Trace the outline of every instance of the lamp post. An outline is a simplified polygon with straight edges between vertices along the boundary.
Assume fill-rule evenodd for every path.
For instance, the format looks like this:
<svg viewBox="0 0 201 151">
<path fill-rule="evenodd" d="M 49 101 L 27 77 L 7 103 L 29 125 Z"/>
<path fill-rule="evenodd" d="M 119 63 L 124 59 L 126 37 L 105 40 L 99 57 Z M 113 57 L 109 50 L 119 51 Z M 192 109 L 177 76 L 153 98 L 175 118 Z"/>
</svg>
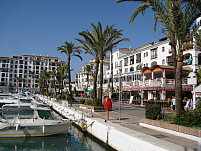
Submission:
<svg viewBox="0 0 201 151">
<path fill-rule="evenodd" d="M 119 122 L 120 124 L 121 114 L 121 87 L 122 83 L 121 79 L 121 75 L 119 73 Z"/>
<path fill-rule="evenodd" d="M 192 72 L 190 72 L 188 76 L 189 77 L 187 83 L 189 84 L 187 85 L 192 85 L 193 87 L 192 96 L 193 94 L 193 109 L 195 109 L 196 105 L 196 101 L 195 90 L 194 92 L 195 87 L 197 84 L 197 80 L 196 73 Z"/>
</svg>

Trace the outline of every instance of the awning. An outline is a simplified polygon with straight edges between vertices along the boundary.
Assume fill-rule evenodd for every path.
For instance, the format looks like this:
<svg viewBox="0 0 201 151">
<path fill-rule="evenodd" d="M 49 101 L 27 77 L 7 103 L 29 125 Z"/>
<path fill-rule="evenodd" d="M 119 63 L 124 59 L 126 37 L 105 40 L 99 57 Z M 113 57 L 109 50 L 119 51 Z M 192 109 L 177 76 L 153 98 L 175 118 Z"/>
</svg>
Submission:
<svg viewBox="0 0 201 151">
<path fill-rule="evenodd" d="M 86 93 L 89 93 L 93 91 L 93 89 L 86 91 Z"/>
<path fill-rule="evenodd" d="M 158 91 L 162 91 L 160 90 L 167 91 L 175 91 L 175 88 L 165 87 L 141 87 L 136 85 L 136 86 L 129 87 L 127 86 L 122 87 L 122 91 L 142 91 L 140 90 L 149 91 L 156 91 L 154 90 Z M 183 86 L 182 91 L 192 91 L 193 89 L 189 87 L 184 87 Z"/>
</svg>

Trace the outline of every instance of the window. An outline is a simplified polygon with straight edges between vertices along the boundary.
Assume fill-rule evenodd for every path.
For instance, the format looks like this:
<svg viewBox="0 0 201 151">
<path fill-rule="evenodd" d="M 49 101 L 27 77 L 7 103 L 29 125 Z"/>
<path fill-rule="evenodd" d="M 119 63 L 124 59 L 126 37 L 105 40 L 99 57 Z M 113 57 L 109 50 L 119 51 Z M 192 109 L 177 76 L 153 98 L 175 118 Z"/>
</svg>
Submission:
<svg viewBox="0 0 201 151">
<path fill-rule="evenodd" d="M 136 63 L 140 63 L 141 61 L 141 53 L 137 54 L 136 55 Z"/>
<path fill-rule="evenodd" d="M 130 72 L 134 71 L 134 67 L 130 67 Z"/>
<path fill-rule="evenodd" d="M 5 73 L 2 73 L 2 77 L 5 77 Z"/>
<path fill-rule="evenodd" d="M 151 67 L 158 64 L 157 63 L 156 61 L 155 61 L 151 63 Z"/>
<path fill-rule="evenodd" d="M 125 73 L 129 72 L 128 71 L 128 68 L 125 68 Z"/>
<path fill-rule="evenodd" d="M 137 65 L 136 70 L 141 70 L 142 68 L 142 64 L 138 64 L 140 65 Z"/>
<path fill-rule="evenodd" d="M 122 67 L 122 61 L 120 61 L 119 66 Z"/>
<path fill-rule="evenodd" d="M 148 57 L 148 52 L 146 52 L 146 57 Z"/>
<path fill-rule="evenodd" d="M 128 58 L 124 58 L 124 66 L 128 66 Z"/>
<path fill-rule="evenodd" d="M 151 49 L 151 59 L 156 59 L 157 57 L 157 48 L 153 48 L 155 49 Z"/>
<path fill-rule="evenodd" d="M 165 52 L 165 47 L 162 47 L 162 52 Z"/>
<path fill-rule="evenodd" d="M 134 56 L 130 56 L 130 65 L 134 64 Z"/>
<path fill-rule="evenodd" d="M 115 62 L 115 70 L 117 68 L 118 64 L 118 62 Z"/>
<path fill-rule="evenodd" d="M 163 66 L 165 64 L 165 60 L 163 58 L 162 62 Z"/>
</svg>

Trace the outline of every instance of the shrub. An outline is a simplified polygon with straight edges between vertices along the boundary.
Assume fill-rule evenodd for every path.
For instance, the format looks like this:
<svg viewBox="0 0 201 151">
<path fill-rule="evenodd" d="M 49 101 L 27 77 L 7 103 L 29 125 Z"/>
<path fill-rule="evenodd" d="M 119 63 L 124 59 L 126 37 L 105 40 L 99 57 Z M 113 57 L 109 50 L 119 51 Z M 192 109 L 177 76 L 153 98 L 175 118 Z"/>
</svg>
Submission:
<svg viewBox="0 0 201 151">
<path fill-rule="evenodd" d="M 168 121 L 172 123 L 172 121 L 173 123 L 176 117 L 174 114 L 170 113 L 165 113 L 163 116 L 164 121 Z"/>
<path fill-rule="evenodd" d="M 161 107 L 157 105 L 153 104 L 150 104 L 146 106 L 145 110 L 145 114 L 146 118 L 154 120 L 159 119 L 160 119 L 162 114 L 161 113 Z"/>
<path fill-rule="evenodd" d="M 201 117 L 199 113 L 200 112 L 195 111 L 197 110 L 192 111 L 186 110 L 188 111 L 182 110 L 184 111 L 180 111 L 178 115 L 176 117 L 174 121 L 175 124 L 181 125 L 189 127 L 196 126 L 201 126 L 201 119 L 200 119 Z"/>
<path fill-rule="evenodd" d="M 65 100 L 67 98 L 65 97 L 67 96 L 63 95 L 62 94 L 61 99 Z"/>
<path fill-rule="evenodd" d="M 99 99 L 98 98 L 94 98 L 93 100 L 94 104 L 94 106 L 99 106 Z"/>
<path fill-rule="evenodd" d="M 84 104 L 85 103 L 85 99 L 81 99 L 80 102 L 80 104 Z"/>
<path fill-rule="evenodd" d="M 92 101 L 91 100 L 87 100 L 87 102 L 86 100 L 84 104 L 87 105 L 91 105 L 92 103 Z"/>
</svg>

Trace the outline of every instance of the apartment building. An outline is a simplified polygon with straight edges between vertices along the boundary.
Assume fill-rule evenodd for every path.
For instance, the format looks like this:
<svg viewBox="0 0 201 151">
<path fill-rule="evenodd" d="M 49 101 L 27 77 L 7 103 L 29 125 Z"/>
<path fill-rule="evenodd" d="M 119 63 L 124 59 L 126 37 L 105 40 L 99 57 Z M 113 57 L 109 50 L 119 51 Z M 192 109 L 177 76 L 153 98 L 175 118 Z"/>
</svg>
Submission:
<svg viewBox="0 0 201 151">
<path fill-rule="evenodd" d="M 109 66 L 105 63 L 104 72 L 104 84 L 103 89 L 106 90 L 111 82 L 112 74 L 113 72 L 113 85 L 115 90 L 118 90 L 119 86 L 119 80 L 121 77 L 121 91 L 128 92 L 137 91 L 141 94 L 143 98 L 148 100 L 152 99 L 156 99 L 163 100 L 169 97 L 174 95 L 175 88 L 174 75 L 174 71 L 171 47 L 169 44 L 170 41 L 166 38 L 163 38 L 156 42 L 149 43 L 135 49 L 127 48 L 122 49 L 118 49 L 110 53 L 109 62 Z M 201 51 L 191 46 L 183 52 L 184 56 L 184 61 L 183 74 L 187 78 L 189 72 L 198 70 L 201 66 Z M 76 81 L 78 87 L 78 84 L 81 91 L 84 86 L 85 87 L 87 82 L 86 77 L 84 73 L 84 65 L 82 70 L 76 74 Z M 187 85 L 186 78 L 183 82 L 183 91 L 185 91 L 185 95 L 191 96 L 192 86 Z M 87 64 L 95 65 L 91 61 Z M 94 84 L 90 84 L 90 88 L 91 90 Z"/>
<path fill-rule="evenodd" d="M 164 100 L 174 95 L 175 89 L 174 70 L 171 46 L 169 45 L 170 41 L 166 38 L 162 38 L 157 42 L 152 42 L 139 47 L 135 49 L 128 48 L 118 49 L 111 52 L 109 58 L 109 62 L 104 69 L 104 87 L 103 85 L 104 92 L 108 87 L 109 84 L 111 87 L 111 78 L 113 78 L 113 86 L 115 91 L 118 91 L 121 82 L 121 91 L 128 92 L 137 91 L 141 95 L 142 100 L 149 100 L 153 99 Z M 187 78 L 189 72 L 194 72 L 201 68 L 201 51 L 193 45 L 192 41 L 188 41 L 186 47 L 185 51 L 183 51 L 183 82 L 182 86 L 184 98 L 186 95 L 190 98 L 192 95 L 191 91 L 193 90 L 191 86 L 187 84 Z M 81 91 L 86 85 L 86 77 L 83 73 L 83 67 L 82 70 L 76 74 L 77 84 Z M 201 17 L 196 20 L 196 23 L 193 29 L 197 29 L 197 27 L 200 27 L 201 21 Z M 92 89 L 92 83 L 90 88 Z M 91 61 L 88 63 L 91 64 Z"/>
<path fill-rule="evenodd" d="M 96 73 L 95 72 L 95 60 L 93 59 L 91 60 L 89 60 L 89 62 L 87 64 L 83 65 L 81 71 L 77 72 L 75 76 L 75 86 L 77 90 L 78 91 L 82 91 L 87 88 L 87 84 L 88 86 L 88 90 L 92 90 L 93 89 L 94 79 L 94 78 L 92 74 Z M 107 71 L 109 71 L 110 67 L 110 57 L 106 56 L 104 59 L 103 66 L 104 72 L 103 70 L 104 80 L 108 80 L 106 79 Z M 92 69 L 91 73 L 93 73 L 90 75 L 89 76 L 89 81 L 87 81 L 87 73 L 86 75 L 85 69 L 86 65 L 90 65 Z M 98 80 L 98 87 L 99 85 L 99 78 Z M 104 89 L 106 86 L 107 85 L 104 85 Z M 107 81 L 104 82 L 107 83 Z M 98 75 L 99 77 L 99 72 Z"/>
<path fill-rule="evenodd" d="M 15 91 L 17 84 L 19 89 L 29 89 L 38 90 L 39 87 L 38 82 L 39 77 L 40 79 L 40 74 L 43 70 L 50 71 L 51 71 L 57 68 L 57 66 L 61 63 L 60 58 L 47 56 L 26 55 L 21 55 L 23 56 L 2 57 L 0 57 L 0 88 L 5 90 L 3 91 Z M 20 81 L 17 81 L 17 77 L 22 78 L 20 79 L 24 79 Z"/>
</svg>

